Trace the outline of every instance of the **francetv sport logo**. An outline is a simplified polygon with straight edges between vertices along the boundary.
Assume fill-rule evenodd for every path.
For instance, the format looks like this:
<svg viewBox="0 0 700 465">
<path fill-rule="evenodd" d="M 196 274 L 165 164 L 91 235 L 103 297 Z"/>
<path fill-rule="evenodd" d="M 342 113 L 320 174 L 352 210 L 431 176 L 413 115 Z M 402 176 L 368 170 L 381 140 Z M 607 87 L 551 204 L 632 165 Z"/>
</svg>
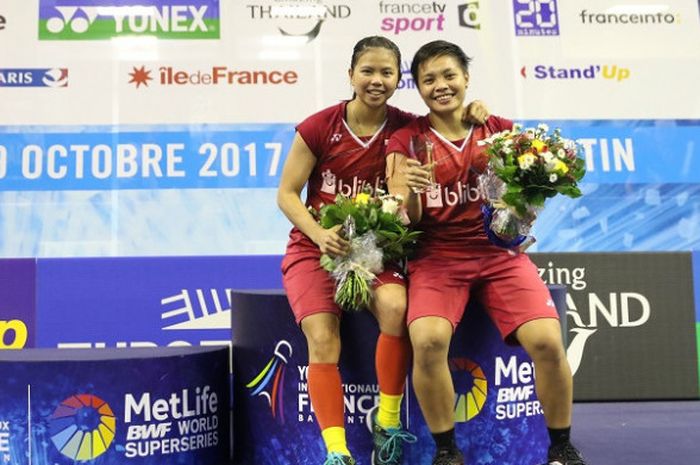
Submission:
<svg viewBox="0 0 700 465">
<path fill-rule="evenodd" d="M 39 11 L 39 40 L 104 40 L 122 36 L 154 36 L 161 39 L 219 39 L 220 29 L 219 0 L 56 0 L 40 0 Z"/>
</svg>

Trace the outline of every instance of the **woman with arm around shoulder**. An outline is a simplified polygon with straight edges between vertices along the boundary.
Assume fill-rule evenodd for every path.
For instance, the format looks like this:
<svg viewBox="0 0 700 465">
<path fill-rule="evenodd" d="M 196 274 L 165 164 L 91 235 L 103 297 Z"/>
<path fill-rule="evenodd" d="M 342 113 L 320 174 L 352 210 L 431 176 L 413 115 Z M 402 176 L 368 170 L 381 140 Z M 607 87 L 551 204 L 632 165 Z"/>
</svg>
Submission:
<svg viewBox="0 0 700 465">
<path fill-rule="evenodd" d="M 349 245 L 338 229 L 323 229 L 309 212 L 309 207 L 317 209 L 324 204 L 333 203 L 337 194 L 353 196 L 369 187 L 373 190 L 385 187 L 385 143 L 394 131 L 411 121 L 416 117 L 387 104 L 400 79 L 400 51 L 393 42 L 383 37 L 373 36 L 361 39 L 354 47 L 348 74 L 354 91 L 353 98 L 322 110 L 299 124 L 283 170 L 278 193 L 278 206 L 294 225 L 282 264 L 283 282 L 295 318 L 306 338 L 309 356 L 308 383 L 309 394 L 327 451 L 325 465 L 356 464 L 346 442 L 342 385 L 338 364 L 341 349 L 339 331 L 342 310 L 334 303 L 335 284 L 328 272 L 319 266 L 320 254 L 342 256 L 348 253 Z M 411 350 L 405 326 L 406 284 L 401 268 L 388 266 L 377 278 L 370 310 L 378 321 L 380 333 L 376 348 L 375 363 L 380 393 L 379 405 L 372 415 L 375 464 L 393 465 L 402 463 L 402 443 L 414 439 L 400 427 L 399 414 Z M 485 110 L 477 104 L 470 112 L 474 119 L 482 118 Z M 300 197 L 305 184 L 307 188 L 306 203 Z"/>
</svg>

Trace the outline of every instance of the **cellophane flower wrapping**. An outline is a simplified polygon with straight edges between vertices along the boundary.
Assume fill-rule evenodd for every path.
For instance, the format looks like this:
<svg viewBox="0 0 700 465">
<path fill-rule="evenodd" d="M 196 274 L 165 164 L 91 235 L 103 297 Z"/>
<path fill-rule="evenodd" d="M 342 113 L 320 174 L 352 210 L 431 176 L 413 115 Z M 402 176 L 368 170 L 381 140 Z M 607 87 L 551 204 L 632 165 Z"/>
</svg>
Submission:
<svg viewBox="0 0 700 465">
<path fill-rule="evenodd" d="M 334 204 L 322 206 L 318 212 L 314 212 L 322 226 L 327 229 L 342 224 L 341 234 L 350 242 L 350 252 L 344 257 L 331 257 L 325 254 L 321 256 L 321 266 L 330 272 L 336 283 L 335 302 L 345 310 L 361 310 L 369 307 L 373 297 L 373 286 L 378 274 L 382 272 L 386 263 L 399 261 L 407 257 L 414 247 L 419 232 L 408 230 L 408 218 L 402 206 L 402 198 L 398 196 L 385 195 L 381 192 L 374 195 L 364 191 L 353 198 L 341 195 L 336 196 Z"/>
<path fill-rule="evenodd" d="M 559 128 L 551 132 L 546 124 L 540 124 L 535 128 L 522 129 L 518 124 L 509 130 L 494 134 L 478 143 L 485 146 L 488 157 L 487 169 L 478 177 L 484 201 L 482 208 L 485 230 L 491 242 L 499 246 L 512 249 L 522 249 L 535 241 L 529 233 L 547 198 L 560 194 L 575 198 L 582 195 L 577 183 L 585 175 L 584 161 L 579 155 L 579 146 L 572 140 L 561 137 Z"/>
</svg>

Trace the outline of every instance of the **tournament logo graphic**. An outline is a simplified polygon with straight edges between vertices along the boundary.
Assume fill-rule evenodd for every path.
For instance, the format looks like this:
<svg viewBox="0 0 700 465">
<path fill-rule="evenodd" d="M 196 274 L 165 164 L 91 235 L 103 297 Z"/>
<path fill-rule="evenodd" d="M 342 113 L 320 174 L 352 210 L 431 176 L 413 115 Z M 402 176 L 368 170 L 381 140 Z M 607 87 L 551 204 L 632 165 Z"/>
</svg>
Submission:
<svg viewBox="0 0 700 465">
<path fill-rule="evenodd" d="M 49 418 L 49 430 L 52 442 L 63 455 L 75 461 L 85 461 L 92 460 L 106 452 L 110 446 L 114 438 L 116 430 L 116 418 L 110 406 L 103 400 L 96 396 L 89 394 L 77 394 L 62 401 Z"/>
<path fill-rule="evenodd" d="M 513 8 L 516 36 L 559 36 L 559 31 L 557 0 L 513 0 Z"/>
<path fill-rule="evenodd" d="M 54 0 L 40 0 L 39 9 L 39 40 L 103 40 L 121 36 L 146 35 L 166 39 L 219 39 L 219 0 Z"/>
<path fill-rule="evenodd" d="M 283 404 L 284 383 L 285 373 L 288 362 L 288 357 L 291 357 L 293 350 L 291 344 L 285 340 L 281 340 L 277 344 L 273 355 L 267 364 L 254 379 L 249 382 L 246 387 L 251 390 L 250 397 L 261 396 L 266 398 L 270 407 L 272 415 L 281 425 L 285 423 Z"/>
<path fill-rule="evenodd" d="M 486 376 L 480 366 L 468 358 L 454 358 L 449 360 L 449 368 L 452 373 L 457 395 L 455 407 L 455 422 L 468 422 L 480 413 L 487 399 L 488 383 Z"/>
<path fill-rule="evenodd" d="M 0 87 L 50 87 L 55 88 L 68 86 L 68 68 L 5 68 L 0 70 Z"/>
<path fill-rule="evenodd" d="M 254 20 L 273 20 L 282 36 L 304 38 L 306 43 L 313 41 L 320 34 L 322 26 L 326 20 L 348 19 L 352 12 L 349 4 L 343 4 L 330 1 L 312 0 L 269 0 L 254 4 L 246 4 L 250 18 Z"/>
</svg>

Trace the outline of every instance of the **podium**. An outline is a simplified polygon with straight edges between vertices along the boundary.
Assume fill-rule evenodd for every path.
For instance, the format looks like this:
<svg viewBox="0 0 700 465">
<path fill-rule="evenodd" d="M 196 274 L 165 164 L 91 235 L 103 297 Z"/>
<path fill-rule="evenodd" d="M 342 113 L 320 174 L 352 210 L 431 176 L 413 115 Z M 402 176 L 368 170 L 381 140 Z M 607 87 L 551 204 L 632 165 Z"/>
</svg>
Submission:
<svg viewBox="0 0 700 465">
<path fill-rule="evenodd" d="M 231 298 L 232 309 L 233 373 L 234 398 L 233 407 L 234 463 L 244 465 L 316 465 L 324 461 L 325 451 L 308 396 L 306 373 L 308 357 L 304 335 L 296 324 L 283 290 L 233 291 Z M 478 305 L 470 305 L 454 336 L 450 352 L 450 363 L 456 394 L 455 416 L 458 446 L 464 451 L 467 463 L 502 465 L 535 465 L 545 461 L 548 439 L 541 408 L 534 391 L 534 369 L 531 361 L 522 348 L 509 346 L 503 343 L 495 327 Z M 374 354 L 378 331 L 376 321 L 368 312 L 346 313 L 341 324 L 342 345 L 340 366 L 344 387 L 346 429 L 349 448 L 359 465 L 371 465 L 371 436 L 367 421 L 379 395 L 374 368 Z M 404 463 L 409 464 L 430 463 L 434 452 L 433 443 L 409 381 L 402 408 L 402 423 L 419 439 L 417 443 L 406 445 Z M 566 289 L 562 286 L 550 286 L 550 292 L 561 315 L 565 315 Z"/>
<path fill-rule="evenodd" d="M 229 348 L 168 347 L 141 349 L 27 349 L 16 351 L 0 351 L 0 369 L 4 375 L 0 379 L 0 462 L 15 465 L 56 465 L 80 463 L 107 465 L 222 465 L 230 461 L 230 403 Z"/>
</svg>

